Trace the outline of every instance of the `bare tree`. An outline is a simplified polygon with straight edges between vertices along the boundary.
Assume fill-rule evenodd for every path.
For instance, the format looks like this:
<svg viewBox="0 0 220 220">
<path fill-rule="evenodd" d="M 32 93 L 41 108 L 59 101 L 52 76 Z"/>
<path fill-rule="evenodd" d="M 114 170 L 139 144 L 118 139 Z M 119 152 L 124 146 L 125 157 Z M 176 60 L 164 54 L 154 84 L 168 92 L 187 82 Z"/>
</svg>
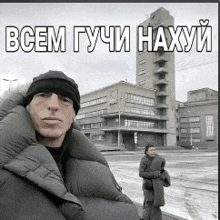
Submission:
<svg viewBox="0 0 220 220">
<path fill-rule="evenodd" d="M 20 93 L 24 95 L 25 95 L 26 92 L 31 83 L 32 82 L 28 82 L 24 84 L 20 84 L 15 87 L 16 88 L 11 88 L 10 93 L 9 95 L 9 90 L 6 90 L 0 97 L 0 104 L 5 100 L 11 95 L 15 94 L 16 93 Z"/>
</svg>

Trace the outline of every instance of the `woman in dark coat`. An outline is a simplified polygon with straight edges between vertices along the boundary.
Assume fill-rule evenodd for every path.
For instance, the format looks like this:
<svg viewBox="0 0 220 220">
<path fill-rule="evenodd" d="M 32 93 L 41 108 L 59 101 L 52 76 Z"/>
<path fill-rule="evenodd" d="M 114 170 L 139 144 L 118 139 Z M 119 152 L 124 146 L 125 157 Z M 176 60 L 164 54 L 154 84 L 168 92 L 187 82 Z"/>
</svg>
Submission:
<svg viewBox="0 0 220 220">
<path fill-rule="evenodd" d="M 164 197 L 164 192 L 163 187 L 166 186 L 166 187 L 170 186 L 170 178 L 168 173 L 165 169 L 164 171 L 165 163 L 165 159 L 157 154 L 154 146 L 150 144 L 148 144 L 145 148 L 145 155 L 141 160 L 139 170 L 139 176 L 143 178 L 144 203 L 144 207 L 143 205 L 144 210 L 142 219 L 145 220 L 162 220 L 162 215 L 160 207 L 164 206 L 165 202 Z"/>
</svg>

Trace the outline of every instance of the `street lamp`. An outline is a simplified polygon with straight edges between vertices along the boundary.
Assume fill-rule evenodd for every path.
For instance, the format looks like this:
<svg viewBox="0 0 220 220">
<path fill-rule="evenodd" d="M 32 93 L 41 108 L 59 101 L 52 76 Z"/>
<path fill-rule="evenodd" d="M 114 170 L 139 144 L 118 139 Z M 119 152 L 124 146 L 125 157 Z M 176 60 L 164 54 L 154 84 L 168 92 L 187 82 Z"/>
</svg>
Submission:
<svg viewBox="0 0 220 220">
<path fill-rule="evenodd" d="M 190 129 L 191 141 L 191 147 L 192 145 L 192 132 L 191 119 L 191 111 L 188 111 L 190 115 L 189 120 L 190 125 Z"/>
<path fill-rule="evenodd" d="M 119 118 L 118 116 L 119 121 L 118 134 L 118 149 L 120 145 L 120 122 L 121 110 L 120 112 L 121 105 L 121 101 L 120 100 L 124 98 L 122 97 L 120 97 L 119 91 L 118 93 L 118 98 L 117 98 L 119 102 L 118 105 L 119 103 Z"/>
<path fill-rule="evenodd" d="M 120 145 L 120 103 L 119 106 L 119 122 L 118 135 L 118 149 Z M 119 102 L 120 102 L 120 101 L 119 100 Z"/>
<path fill-rule="evenodd" d="M 8 80 L 10 79 L 2 79 L 5 81 L 9 81 L 10 82 L 9 85 L 9 96 L 10 94 L 10 90 L 12 80 L 13 81 L 17 81 L 19 79 Z"/>
</svg>

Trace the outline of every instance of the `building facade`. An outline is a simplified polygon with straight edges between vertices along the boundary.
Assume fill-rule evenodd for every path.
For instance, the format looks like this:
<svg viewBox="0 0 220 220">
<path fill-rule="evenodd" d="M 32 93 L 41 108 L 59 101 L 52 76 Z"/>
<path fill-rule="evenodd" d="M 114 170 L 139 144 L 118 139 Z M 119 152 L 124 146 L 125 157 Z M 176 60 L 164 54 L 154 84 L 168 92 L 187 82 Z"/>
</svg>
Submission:
<svg viewBox="0 0 220 220">
<path fill-rule="evenodd" d="M 197 90 L 189 91 L 187 94 L 187 101 L 183 105 L 179 105 L 178 108 L 179 116 L 178 120 L 179 130 L 179 140 L 178 145 L 183 146 L 193 146 L 201 148 L 204 147 L 218 147 L 218 92 L 214 90 L 207 88 Z"/>
<path fill-rule="evenodd" d="M 127 148 L 144 147 L 147 143 L 151 143 L 157 146 L 167 147 L 184 146 L 194 146 L 198 147 L 209 146 L 217 146 L 218 140 L 218 114 L 217 110 L 218 102 L 218 92 L 207 88 L 188 92 L 187 102 L 177 102 L 175 99 L 175 67 L 174 52 L 165 52 L 161 47 L 155 52 L 148 52 L 146 42 L 144 42 L 144 50 L 136 53 L 136 84 L 132 84 L 124 81 L 119 82 L 81 96 L 81 107 L 76 119 L 76 123 L 83 133 L 97 145 L 99 144 L 110 147 L 123 147 Z M 159 27 L 167 28 L 174 25 L 174 19 L 165 8 L 160 8 L 152 13 L 149 18 L 140 24 L 139 26 L 143 27 L 143 34 L 147 36 L 147 26 L 153 26 L 153 36 L 155 37 Z M 167 32 L 166 38 L 167 42 L 171 42 L 171 38 Z"/>
<path fill-rule="evenodd" d="M 148 52 L 148 43 L 143 41 L 144 47 L 143 45 L 144 50 L 140 52 L 137 50 L 136 69 L 136 84 L 140 86 L 154 89 L 156 92 L 155 104 L 156 110 L 156 115 L 160 116 L 164 116 L 168 119 L 163 122 L 163 128 L 168 130 L 168 132 L 165 136 L 166 140 L 165 142 L 167 146 L 176 146 L 176 119 L 175 112 L 176 114 L 175 91 L 175 65 L 174 52 L 165 52 L 162 46 L 158 48 L 157 52 Z M 149 19 L 146 20 L 139 25 L 139 26 L 143 27 L 143 36 L 148 36 L 147 30 L 148 31 L 147 27 L 152 26 L 153 28 L 153 42 L 155 42 L 155 38 L 159 27 L 163 27 L 165 31 L 166 37 L 166 41 L 168 45 L 171 41 L 171 37 L 167 28 L 169 26 L 174 26 L 174 19 L 167 10 L 161 7 L 150 15 Z"/>
<path fill-rule="evenodd" d="M 151 143 L 160 146 L 166 145 L 166 139 L 165 137 L 169 131 L 164 127 L 164 121 L 168 121 L 167 116 L 157 115 L 157 109 L 155 105 L 156 96 L 155 90 L 138 86 L 121 80 L 120 82 L 82 96 L 81 108 L 78 114 L 76 121 L 82 132 L 94 142 L 97 144 L 105 143 L 106 146 L 116 146 L 128 148 L 139 147 L 144 147 L 147 143 Z"/>
<path fill-rule="evenodd" d="M 158 146 L 176 146 L 176 124 L 175 81 L 174 52 L 164 52 L 163 48 L 158 48 L 157 52 L 147 52 L 146 42 L 144 42 L 144 50 L 141 52 L 137 52 L 136 59 L 136 85 L 124 82 L 121 82 L 90 93 L 82 96 L 82 106 L 77 117 L 77 122 L 83 133 L 87 136 L 94 142 L 120 146 L 122 145 L 126 147 L 137 146 L 143 147 L 148 143 L 152 143 Z M 152 13 L 148 19 L 139 25 L 143 27 L 145 35 L 148 26 L 153 26 L 153 36 L 155 37 L 158 27 L 166 27 L 174 24 L 174 19 L 165 8 L 160 8 Z M 171 38 L 167 32 L 167 42 L 171 41 Z"/>
</svg>

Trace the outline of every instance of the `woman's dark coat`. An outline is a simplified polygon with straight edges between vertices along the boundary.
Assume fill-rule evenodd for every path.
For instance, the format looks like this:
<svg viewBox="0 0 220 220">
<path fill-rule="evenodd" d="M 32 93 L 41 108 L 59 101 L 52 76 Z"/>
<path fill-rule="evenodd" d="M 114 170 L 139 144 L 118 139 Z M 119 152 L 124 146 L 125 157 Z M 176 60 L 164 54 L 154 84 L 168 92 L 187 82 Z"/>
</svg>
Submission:
<svg viewBox="0 0 220 220">
<path fill-rule="evenodd" d="M 164 195 L 164 191 L 163 187 L 165 186 L 166 187 L 170 186 L 171 182 L 170 181 L 170 177 L 167 171 L 165 169 L 163 172 L 159 177 L 155 175 L 157 173 L 154 171 L 160 171 L 162 167 L 163 169 L 165 166 L 165 159 L 157 154 L 156 155 L 153 159 L 150 159 L 147 155 L 142 158 L 139 169 L 139 176 L 143 178 L 143 188 L 145 197 L 145 201 L 153 201 L 153 206 L 159 207 L 165 205 Z M 152 183 L 152 189 L 149 189 L 145 188 L 149 179 Z"/>
<path fill-rule="evenodd" d="M 63 178 L 56 163 L 50 153 L 44 146 L 37 142 L 34 128 L 31 122 L 29 113 L 23 106 L 23 96 L 19 95 L 7 100 L 1 105 L 0 112 L 0 220 L 7 220 L 90 220 L 138 220 L 139 218 L 134 204 L 121 190 L 109 168 L 108 163 L 102 155 L 84 135 L 78 131 L 73 129 L 67 142 L 67 153 L 65 163 L 62 164 L 64 172 Z"/>
</svg>

